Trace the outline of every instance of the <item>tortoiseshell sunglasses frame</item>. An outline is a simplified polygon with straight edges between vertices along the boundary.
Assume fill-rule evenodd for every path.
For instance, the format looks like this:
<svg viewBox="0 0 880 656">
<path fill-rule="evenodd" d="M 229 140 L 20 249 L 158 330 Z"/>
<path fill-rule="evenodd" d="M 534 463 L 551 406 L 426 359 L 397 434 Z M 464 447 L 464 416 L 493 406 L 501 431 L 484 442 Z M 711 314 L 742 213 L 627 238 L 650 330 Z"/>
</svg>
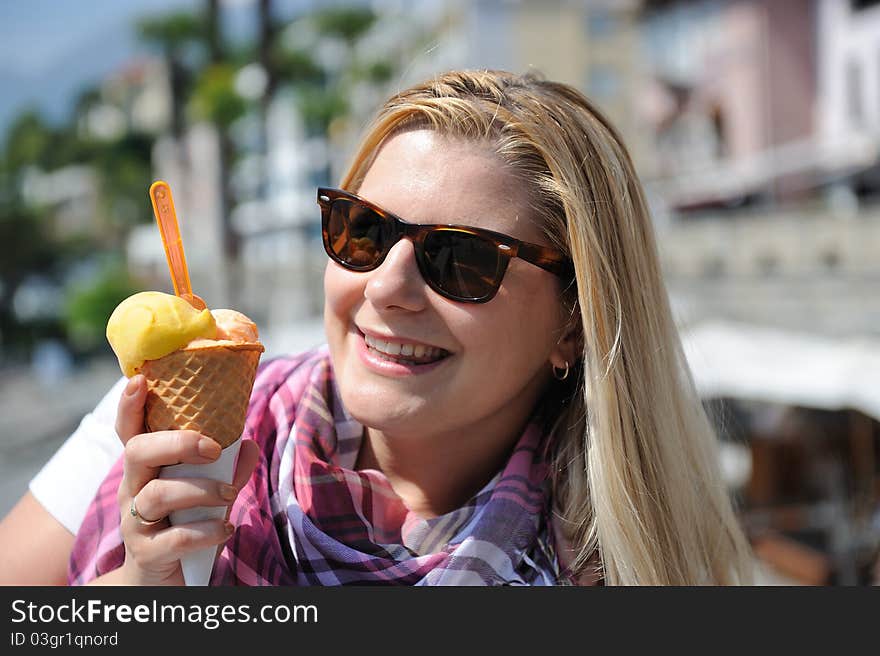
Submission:
<svg viewBox="0 0 880 656">
<path fill-rule="evenodd" d="M 505 234 L 481 228 L 451 224 L 417 224 L 411 223 L 363 198 L 341 189 L 318 187 L 317 198 L 322 214 L 322 236 L 325 250 L 331 259 L 347 269 L 361 272 L 374 270 L 381 265 L 393 245 L 404 237 L 411 239 L 415 250 L 417 263 L 422 277 L 429 286 L 443 296 L 452 300 L 464 302 L 483 303 L 492 299 L 499 289 L 510 260 L 516 256 L 565 280 L 573 277 L 573 266 L 571 260 L 558 250 L 514 238 Z M 425 253 L 424 242 L 427 235 L 435 232 L 457 232 L 474 236 L 494 246 L 499 255 L 498 267 L 491 279 L 485 278 L 491 290 L 485 295 L 477 297 L 456 295 L 445 289 L 427 273 L 428 265 Z M 375 262 L 360 266 L 343 261 L 332 249 L 328 226 L 333 202 L 340 199 L 345 200 L 368 209 L 391 223 L 394 229 L 394 238 Z"/>
</svg>

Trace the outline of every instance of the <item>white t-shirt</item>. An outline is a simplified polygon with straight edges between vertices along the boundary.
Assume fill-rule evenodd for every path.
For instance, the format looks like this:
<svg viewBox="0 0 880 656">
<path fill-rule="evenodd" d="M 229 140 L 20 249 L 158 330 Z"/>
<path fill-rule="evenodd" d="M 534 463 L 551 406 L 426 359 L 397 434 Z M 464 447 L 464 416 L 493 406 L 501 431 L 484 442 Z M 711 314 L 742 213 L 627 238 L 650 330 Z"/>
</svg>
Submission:
<svg viewBox="0 0 880 656">
<path fill-rule="evenodd" d="M 30 491 L 46 510 L 72 533 L 76 535 L 88 508 L 104 478 L 124 450 L 115 428 L 118 402 L 129 379 L 123 377 L 115 384 L 92 411 L 84 417 L 78 427 L 29 483 Z"/>
</svg>

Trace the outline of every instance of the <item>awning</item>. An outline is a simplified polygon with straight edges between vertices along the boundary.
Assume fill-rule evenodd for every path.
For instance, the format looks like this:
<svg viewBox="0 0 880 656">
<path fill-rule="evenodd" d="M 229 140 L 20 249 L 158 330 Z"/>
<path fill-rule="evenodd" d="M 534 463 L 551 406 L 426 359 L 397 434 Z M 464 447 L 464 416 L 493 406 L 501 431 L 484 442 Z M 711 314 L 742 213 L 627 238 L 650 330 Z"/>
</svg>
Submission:
<svg viewBox="0 0 880 656">
<path fill-rule="evenodd" d="M 722 322 L 707 322 L 682 329 L 682 341 L 700 396 L 705 399 L 726 397 L 834 410 L 853 409 L 880 420 L 880 340 L 869 338 L 836 339 L 745 324 Z"/>
</svg>

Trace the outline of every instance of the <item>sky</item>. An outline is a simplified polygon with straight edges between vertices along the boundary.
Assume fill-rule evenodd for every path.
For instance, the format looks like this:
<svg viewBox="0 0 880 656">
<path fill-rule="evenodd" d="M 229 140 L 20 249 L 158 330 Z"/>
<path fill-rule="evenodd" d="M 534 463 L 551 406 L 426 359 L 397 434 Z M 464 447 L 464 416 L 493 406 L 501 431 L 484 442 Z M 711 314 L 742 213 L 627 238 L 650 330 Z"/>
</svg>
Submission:
<svg viewBox="0 0 880 656">
<path fill-rule="evenodd" d="M 15 73 L 23 76 L 44 74 L 68 52 L 74 51 L 107 31 L 127 22 L 144 13 L 162 12 L 171 8 L 195 6 L 192 0 L 92 0 L 70 2 L 63 0 L 30 0 L 23 2 L 12 0 L 1 0 L 2 20 L 0 24 L 0 71 Z"/>
<path fill-rule="evenodd" d="M 98 81 L 147 49 L 136 37 L 135 22 L 142 16 L 178 10 L 198 11 L 205 0 L 0 0 L 0 100 L 0 142 L 9 120 L 25 108 L 35 106 L 49 119 L 56 122 L 66 118 L 79 91 Z M 248 22 L 255 14 L 254 7 L 256 0 L 221 0 L 226 20 L 226 33 L 249 29 Z M 316 4 L 322 0 L 275 0 L 275 11 L 282 17 Z"/>
<path fill-rule="evenodd" d="M 176 10 L 199 11 L 206 0 L 0 0 L 0 90 L 0 143 L 10 119 L 25 108 L 36 107 L 49 121 L 60 122 L 67 117 L 79 92 L 120 68 L 148 48 L 136 38 L 135 27 L 137 19 L 146 15 L 158 15 Z M 222 0 L 225 34 L 233 39 L 249 35 L 256 27 L 256 0 Z M 291 17 L 307 9 L 332 3 L 343 4 L 367 3 L 371 0 L 274 0 L 274 11 L 280 18 Z M 395 0 L 381 0 L 392 5 Z"/>
<path fill-rule="evenodd" d="M 196 0 L 0 0 L 0 84 L 4 90 L 0 97 L 0 130 L 4 129 L 10 118 L 26 106 L 36 105 L 50 119 L 59 120 L 66 116 L 72 102 L 79 90 L 116 69 L 145 48 L 136 39 L 133 23 L 142 15 L 196 7 Z"/>
</svg>

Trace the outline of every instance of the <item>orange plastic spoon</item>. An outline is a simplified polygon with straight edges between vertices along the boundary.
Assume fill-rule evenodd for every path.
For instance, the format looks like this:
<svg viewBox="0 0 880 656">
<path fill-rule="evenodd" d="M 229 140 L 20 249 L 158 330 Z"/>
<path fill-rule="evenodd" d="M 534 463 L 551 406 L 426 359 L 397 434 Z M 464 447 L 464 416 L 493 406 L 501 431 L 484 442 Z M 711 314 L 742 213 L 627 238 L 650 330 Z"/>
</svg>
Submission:
<svg viewBox="0 0 880 656">
<path fill-rule="evenodd" d="M 150 186 L 149 192 L 154 212 L 162 239 L 170 272 L 175 294 L 186 300 L 195 308 L 201 310 L 206 309 L 206 305 L 203 300 L 192 292 L 190 280 L 177 218 L 170 187 L 165 181 L 158 180 Z"/>
</svg>

